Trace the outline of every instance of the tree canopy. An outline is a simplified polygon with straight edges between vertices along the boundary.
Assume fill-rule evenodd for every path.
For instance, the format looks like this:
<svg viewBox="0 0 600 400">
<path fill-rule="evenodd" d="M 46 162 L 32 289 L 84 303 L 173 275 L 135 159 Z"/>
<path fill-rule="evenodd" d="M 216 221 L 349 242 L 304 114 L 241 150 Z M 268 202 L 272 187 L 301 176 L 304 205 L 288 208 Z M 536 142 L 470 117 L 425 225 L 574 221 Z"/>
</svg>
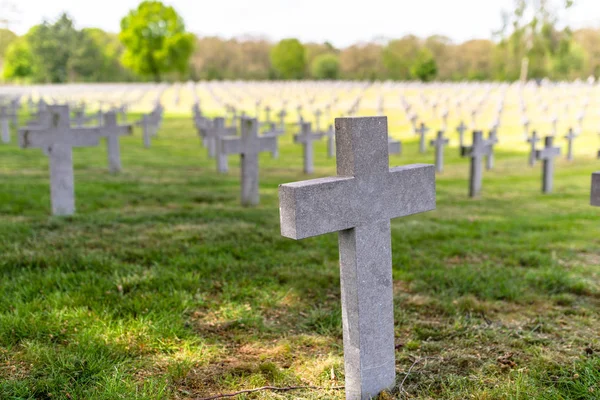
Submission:
<svg viewBox="0 0 600 400">
<path fill-rule="evenodd" d="M 273 47 L 270 54 L 271 64 L 280 77 L 284 79 L 301 79 L 305 76 L 306 62 L 306 58 L 305 49 L 298 39 L 283 39 L 278 44 Z"/>
<path fill-rule="evenodd" d="M 122 58 L 122 64 L 139 74 L 152 76 L 156 81 L 160 81 L 163 74 L 176 71 L 183 75 L 188 68 L 188 62 L 194 48 L 195 40 L 193 35 L 186 32 L 183 20 L 177 13 L 173 7 L 165 6 L 161 1 L 144 1 L 134 10 L 130 11 L 128 15 L 121 20 L 121 31 L 119 38 L 125 47 L 125 51 Z"/>
</svg>

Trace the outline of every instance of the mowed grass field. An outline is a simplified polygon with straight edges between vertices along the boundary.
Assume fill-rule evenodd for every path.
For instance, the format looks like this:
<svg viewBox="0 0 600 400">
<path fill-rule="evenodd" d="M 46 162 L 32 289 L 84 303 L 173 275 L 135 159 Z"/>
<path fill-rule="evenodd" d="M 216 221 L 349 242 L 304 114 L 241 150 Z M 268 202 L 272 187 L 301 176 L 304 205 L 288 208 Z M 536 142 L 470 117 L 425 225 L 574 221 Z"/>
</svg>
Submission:
<svg viewBox="0 0 600 400">
<path fill-rule="evenodd" d="M 344 391 L 327 389 L 344 383 L 337 235 L 333 234 L 296 242 L 280 237 L 277 188 L 281 183 L 303 180 L 301 148 L 292 142 L 293 125 L 282 139 L 280 159 L 261 154 L 261 205 L 252 209 L 239 207 L 239 160 L 232 156 L 230 174 L 219 176 L 197 137 L 190 116 L 168 114 L 150 149 L 143 148 L 139 130 L 122 141 L 123 174 L 108 174 L 105 147 L 75 149 L 77 215 L 67 218 L 50 217 L 47 158 L 38 150 L 21 150 L 14 143 L 0 148 L 0 399 L 194 399 L 263 386 L 318 386 L 322 389 L 281 392 L 263 391 L 236 397 L 240 399 L 344 399 Z M 528 168 L 526 153 L 501 149 L 496 156 L 496 170 L 485 173 L 483 196 L 478 199 L 467 199 L 468 161 L 460 158 L 454 145 L 446 150 L 446 171 L 437 178 L 437 211 L 392 221 L 392 233 L 398 385 L 395 391 L 381 398 L 460 399 L 594 399 L 600 397 L 600 280 L 600 209 L 589 206 L 590 174 L 599 167 L 592 148 L 572 162 L 557 161 L 554 195 L 541 195 L 541 167 Z M 416 140 L 404 141 L 404 155 L 390 155 L 390 166 L 433 161 L 433 152 L 418 154 Z M 335 175 L 335 160 L 326 158 L 325 142 L 316 145 L 316 177 Z"/>
</svg>

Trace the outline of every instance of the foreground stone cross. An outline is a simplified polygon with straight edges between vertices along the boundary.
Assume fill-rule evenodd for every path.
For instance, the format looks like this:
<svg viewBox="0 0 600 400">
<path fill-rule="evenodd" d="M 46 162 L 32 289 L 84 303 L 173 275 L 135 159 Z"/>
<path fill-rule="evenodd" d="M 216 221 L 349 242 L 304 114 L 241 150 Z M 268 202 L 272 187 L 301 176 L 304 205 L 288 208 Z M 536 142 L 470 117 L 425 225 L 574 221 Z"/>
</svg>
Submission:
<svg viewBox="0 0 600 400">
<path fill-rule="evenodd" d="M 443 172 L 444 156 L 444 147 L 449 144 L 449 139 L 444 137 L 444 130 L 437 131 L 437 136 L 435 140 L 430 140 L 430 145 L 435 148 L 435 160 L 436 170 L 439 174 Z"/>
<path fill-rule="evenodd" d="M 572 128 L 569 128 L 568 134 L 563 137 L 568 140 L 567 141 L 567 160 L 572 161 L 573 159 L 573 143 L 574 139 L 578 136 Z"/>
<path fill-rule="evenodd" d="M 531 137 L 527 138 L 527 141 L 530 145 L 529 160 L 529 164 L 530 166 L 534 166 L 536 161 L 536 146 L 540 139 L 537 134 L 537 131 L 534 130 Z"/>
<path fill-rule="evenodd" d="M 231 154 L 240 154 L 241 158 L 241 202 L 243 206 L 255 205 L 259 203 L 259 174 L 258 157 L 259 153 L 267 151 L 272 152 L 277 148 L 277 136 L 271 136 L 266 137 L 258 135 L 258 120 L 249 118 L 241 118 L 241 137 L 222 137 L 219 143 L 221 147 L 219 152 L 226 155 Z"/>
<path fill-rule="evenodd" d="M 351 400 L 368 399 L 395 385 L 395 360 L 390 219 L 410 215 L 435 209 L 435 172 L 433 166 L 420 164 L 389 168 L 387 117 L 369 117 L 365 118 L 339 118 L 335 120 L 338 176 L 281 185 L 279 190 L 281 234 L 292 239 L 301 239 L 338 231 L 340 258 L 342 311 L 346 398 Z"/>
<path fill-rule="evenodd" d="M 479 195 L 482 187 L 483 167 L 482 161 L 484 156 L 489 156 L 492 147 L 491 143 L 483 138 L 483 131 L 473 131 L 473 135 L 472 146 L 468 147 L 463 146 L 461 149 L 461 155 L 464 157 L 471 157 L 470 168 L 469 191 L 469 197 L 475 197 Z"/>
<path fill-rule="evenodd" d="M 303 145 L 304 173 L 308 174 L 312 174 L 314 171 L 314 155 L 313 142 L 321 139 L 325 134 L 322 132 L 317 132 L 313 133 L 311 127 L 311 122 L 303 122 L 301 125 L 301 133 L 294 136 L 294 142 L 299 143 Z"/>
<path fill-rule="evenodd" d="M 595 172 L 592 174 L 591 191 L 591 202 L 590 202 L 592 206 L 600 206 L 600 172 Z"/>
<path fill-rule="evenodd" d="M 68 106 L 50 106 L 52 121 L 46 129 L 25 128 L 19 131 L 19 139 L 21 148 L 42 148 L 49 157 L 51 200 L 53 215 L 72 215 L 75 211 L 74 178 L 72 151 L 73 147 L 98 146 L 100 138 L 101 128 L 73 128 L 69 127 L 70 117 Z"/>
<path fill-rule="evenodd" d="M 424 123 L 421 123 L 419 127 L 415 132 L 416 134 L 420 135 L 419 144 L 419 150 L 422 154 L 426 152 L 426 141 L 425 136 L 429 130 Z"/>
<path fill-rule="evenodd" d="M 556 147 L 553 147 L 554 136 L 546 136 L 545 139 L 545 147 L 541 150 L 536 150 L 536 158 L 539 160 L 543 160 L 542 189 L 543 193 L 551 193 L 553 189 L 554 163 L 554 158 L 560 155 L 560 148 Z"/>
<path fill-rule="evenodd" d="M 122 170 L 119 139 L 120 136 L 129 135 L 133 134 L 133 128 L 132 124 L 120 125 L 117 122 L 117 115 L 116 111 L 110 111 L 104 114 L 104 122 L 102 132 L 102 136 L 106 137 L 107 151 L 108 155 L 109 169 L 110 173 L 117 173 Z"/>
</svg>

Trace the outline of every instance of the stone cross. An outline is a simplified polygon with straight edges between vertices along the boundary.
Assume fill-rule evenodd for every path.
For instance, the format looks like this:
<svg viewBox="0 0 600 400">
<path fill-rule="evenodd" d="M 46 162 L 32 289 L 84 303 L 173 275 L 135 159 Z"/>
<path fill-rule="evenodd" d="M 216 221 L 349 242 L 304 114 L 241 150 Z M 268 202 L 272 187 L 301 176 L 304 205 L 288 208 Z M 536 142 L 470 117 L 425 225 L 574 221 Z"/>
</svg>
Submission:
<svg viewBox="0 0 600 400">
<path fill-rule="evenodd" d="M 130 135 L 133 133 L 133 127 L 131 124 L 125 125 L 117 125 L 117 113 L 114 111 L 110 111 L 104 114 L 104 121 L 102 131 L 102 136 L 106 137 L 107 150 L 109 166 L 109 171 L 112 173 L 117 173 L 121 171 L 122 167 L 121 162 L 120 151 L 119 136 Z"/>
<path fill-rule="evenodd" d="M 260 108 L 262 101 L 260 100 L 256 100 L 255 103 L 255 114 L 257 119 L 260 119 Z"/>
<path fill-rule="evenodd" d="M 574 139 L 578 136 L 572 128 L 569 128 L 568 134 L 563 137 L 568 140 L 567 141 L 567 160 L 572 161 L 573 159 L 573 143 Z"/>
<path fill-rule="evenodd" d="M 448 138 L 444 138 L 444 130 L 437 131 L 437 138 L 430 141 L 430 145 L 435 148 L 435 160 L 436 170 L 439 174 L 443 172 L 444 156 L 444 148 L 449 142 Z"/>
<path fill-rule="evenodd" d="M 338 176 L 285 184 L 279 187 L 281 235 L 296 240 L 338 231 L 339 242 L 346 400 L 365 400 L 375 397 L 383 390 L 393 387 L 395 383 L 394 306 L 391 252 L 391 219 L 436 209 L 434 166 L 418 164 L 389 169 L 387 117 L 368 117 L 364 118 L 339 118 L 335 119 Z"/>
<path fill-rule="evenodd" d="M 286 109 L 280 109 L 282 110 L 278 113 L 279 121 L 279 129 L 284 130 L 285 130 L 285 118 L 287 114 L 288 113 L 284 110 Z"/>
<path fill-rule="evenodd" d="M 21 95 L 18 96 L 18 97 L 11 100 L 9 104 L 11 117 L 12 117 L 12 123 L 15 129 L 19 128 L 18 127 L 18 115 L 21 105 L 21 100 L 20 102 Z"/>
<path fill-rule="evenodd" d="M 319 140 L 324 136 L 324 132 L 312 132 L 311 126 L 311 122 L 303 122 L 301 125 L 301 132 L 294 136 L 294 142 L 303 144 L 304 171 L 305 174 L 312 174 L 314 171 L 314 157 L 313 142 Z"/>
<path fill-rule="evenodd" d="M 314 112 L 315 120 L 315 127 L 316 131 L 320 131 L 320 118 L 322 114 L 322 110 L 318 109 Z"/>
<path fill-rule="evenodd" d="M 491 128 L 489 132 L 487 141 L 490 146 L 489 147 L 489 151 L 486 158 L 486 169 L 491 171 L 494 167 L 494 147 L 498 142 L 497 136 L 497 132 L 495 128 Z"/>
<path fill-rule="evenodd" d="M 530 145 L 529 160 L 529 164 L 530 166 L 534 166 L 536 161 L 536 148 L 537 144 L 540 140 L 540 139 L 537 134 L 537 131 L 534 130 L 531 137 L 527 138 L 527 141 Z"/>
<path fill-rule="evenodd" d="M 269 127 L 267 131 L 263 132 L 262 136 L 265 137 L 277 137 L 281 136 L 285 134 L 285 130 L 283 129 L 278 128 L 276 124 L 273 122 L 269 124 Z M 272 158 L 277 159 L 279 156 L 279 146 L 277 145 L 272 152 Z"/>
<path fill-rule="evenodd" d="M 45 129 L 26 128 L 19 130 L 19 140 L 21 148 L 42 148 L 49 157 L 51 201 L 53 215 L 72 215 L 75 211 L 74 178 L 72 148 L 77 147 L 97 146 L 99 143 L 101 128 L 70 128 L 70 115 L 68 106 L 50 106 L 52 117 L 51 124 Z"/>
<path fill-rule="evenodd" d="M 76 108 L 74 111 L 74 117 L 72 121 L 75 125 L 77 127 L 82 127 L 87 121 L 87 119 L 85 113 L 85 108 L 81 107 L 82 108 Z"/>
<path fill-rule="evenodd" d="M 543 165 L 542 188 L 543 193 L 551 193 L 553 189 L 554 163 L 554 158 L 560 155 L 560 148 L 556 147 L 553 147 L 554 136 L 546 136 L 545 139 L 545 147 L 541 150 L 536 150 L 536 158 L 539 160 L 543 160 Z"/>
<path fill-rule="evenodd" d="M 237 132 L 236 127 L 226 127 L 226 120 L 222 117 L 218 117 L 214 119 L 212 124 L 204 129 L 205 135 L 205 142 L 209 150 L 209 157 L 215 157 L 216 155 L 217 169 L 218 173 L 228 173 L 228 158 L 227 154 L 220 151 L 220 142 L 223 137 L 231 136 L 235 136 Z M 213 151 L 211 156 L 211 150 Z"/>
<path fill-rule="evenodd" d="M 484 139 L 482 131 L 473 131 L 473 137 L 472 146 L 468 147 L 465 146 L 461 147 L 461 155 L 464 157 L 471 157 L 470 168 L 469 193 L 469 197 L 475 197 L 479 195 L 482 187 L 483 169 L 482 161 L 484 156 L 487 156 L 491 151 L 491 143 Z"/>
<path fill-rule="evenodd" d="M 213 158 L 219 155 L 218 144 L 219 138 L 226 136 L 235 136 L 238 130 L 234 127 L 226 127 L 225 125 L 221 125 L 222 121 L 224 124 L 225 118 L 219 118 L 214 119 L 212 123 L 206 124 L 202 130 L 204 137 L 204 143 L 207 148 L 209 158 Z"/>
<path fill-rule="evenodd" d="M 591 199 L 590 204 L 593 206 L 600 206 L 600 172 L 595 172 L 592 174 L 591 193 Z"/>
<path fill-rule="evenodd" d="M 420 135 L 419 148 L 420 153 L 425 153 L 426 151 L 426 141 L 425 136 L 426 134 L 429 130 L 424 123 L 421 123 L 419 127 L 415 132 L 416 134 Z"/>
<path fill-rule="evenodd" d="M 464 133 L 468 128 L 464 123 L 462 120 L 460 124 L 456 129 L 459 135 L 459 148 L 462 148 L 464 144 Z"/>
<path fill-rule="evenodd" d="M 529 136 L 529 127 L 530 123 L 529 119 L 525 116 L 524 115 L 522 119 L 522 123 L 524 130 L 524 136 L 526 140 Z"/>
<path fill-rule="evenodd" d="M 223 137 L 220 141 L 220 152 L 226 154 L 240 154 L 241 162 L 241 203 L 245 206 L 255 205 L 259 203 L 259 173 L 258 156 L 260 152 L 267 151 L 273 151 L 277 145 L 277 137 L 260 137 L 258 134 L 258 123 L 257 119 L 241 118 L 241 137 Z"/>
</svg>

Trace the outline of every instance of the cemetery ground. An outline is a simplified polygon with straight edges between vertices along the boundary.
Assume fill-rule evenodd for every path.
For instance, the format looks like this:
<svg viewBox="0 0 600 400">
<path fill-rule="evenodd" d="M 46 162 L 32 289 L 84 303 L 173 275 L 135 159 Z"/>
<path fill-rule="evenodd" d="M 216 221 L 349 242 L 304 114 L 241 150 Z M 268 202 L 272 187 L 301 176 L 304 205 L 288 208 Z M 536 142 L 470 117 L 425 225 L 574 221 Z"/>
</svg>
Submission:
<svg viewBox="0 0 600 400">
<path fill-rule="evenodd" d="M 108 174 L 105 147 L 74 149 L 77 215 L 65 218 L 50 217 L 47 160 L 39 150 L 19 150 L 15 144 L 0 146 L 0 273 L 0 399 L 149 399 L 170 398 L 191 399 L 263 386 L 319 386 L 323 389 L 285 392 L 262 391 L 237 397 L 241 399 L 342 399 L 345 392 L 326 388 L 344 385 L 337 234 L 296 241 L 280 237 L 277 184 L 303 180 L 301 148 L 292 143 L 293 126 L 281 140 L 279 160 L 260 154 L 261 204 L 251 209 L 239 206 L 239 159 L 231 156 L 229 175 L 216 174 L 214 160 L 208 158 L 188 116 L 167 115 L 163 127 L 149 150 L 143 148 L 139 130 L 121 140 L 124 173 Z M 381 398 L 466 399 L 579 399 L 600 397 L 600 366 L 598 332 L 600 313 L 598 209 L 589 206 L 590 175 L 599 165 L 591 156 L 557 160 L 554 195 L 541 195 L 541 167 L 527 167 L 527 153 L 497 149 L 495 171 L 485 171 L 482 198 L 468 199 L 468 160 L 460 158 L 454 140 L 446 151 L 445 173 L 437 176 L 437 210 L 392 221 L 392 235 L 397 373 L 397 391 Z M 433 149 L 421 156 L 415 136 L 404 142 L 403 156 L 390 155 L 390 164 L 433 163 Z M 315 146 L 315 177 L 335 175 L 335 159 L 327 159 L 324 140 Z"/>
</svg>

